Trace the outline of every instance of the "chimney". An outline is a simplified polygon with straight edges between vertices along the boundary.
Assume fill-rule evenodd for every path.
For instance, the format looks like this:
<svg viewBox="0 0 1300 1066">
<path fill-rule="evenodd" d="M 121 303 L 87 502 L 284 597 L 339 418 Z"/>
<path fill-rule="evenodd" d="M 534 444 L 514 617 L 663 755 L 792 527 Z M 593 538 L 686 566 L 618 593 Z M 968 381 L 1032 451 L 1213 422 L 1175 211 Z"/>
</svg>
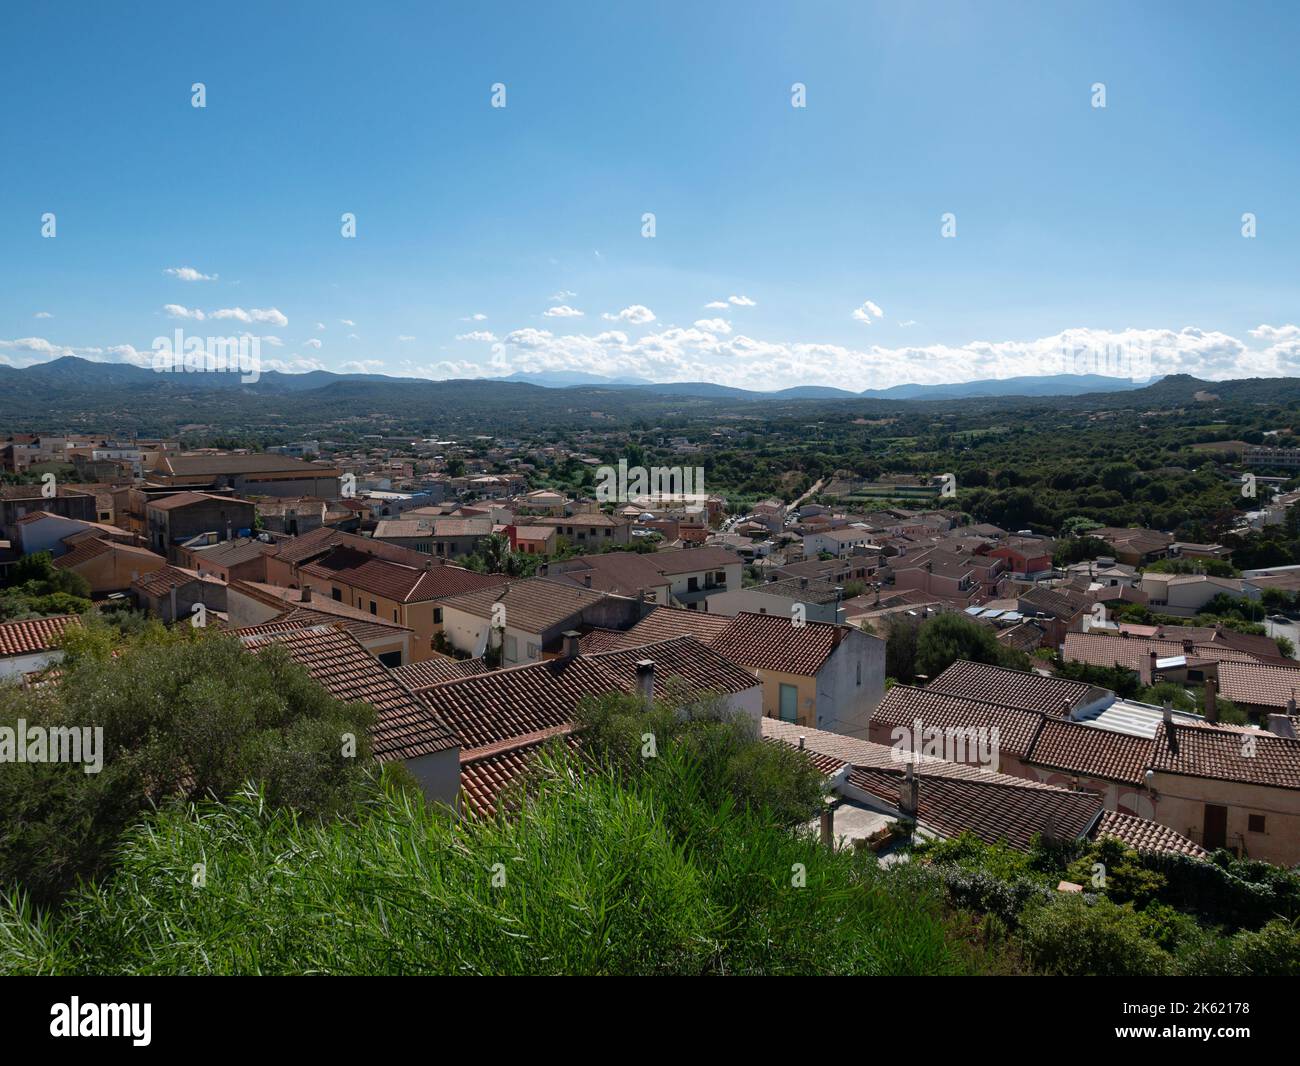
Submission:
<svg viewBox="0 0 1300 1066">
<path fill-rule="evenodd" d="M 171 622 L 177 621 L 177 590 L 173 583 L 169 591 Z"/>
<path fill-rule="evenodd" d="M 808 577 L 800 577 L 799 582 L 799 586 L 801 590 L 808 587 Z"/>
<path fill-rule="evenodd" d="M 1286 715 L 1273 713 L 1268 716 L 1267 725 L 1268 731 L 1277 736 L 1292 739 L 1297 739 L 1294 719 Z"/>
<path fill-rule="evenodd" d="M 823 798 L 823 804 L 820 815 L 820 843 L 827 848 L 834 848 L 834 809 L 831 798 L 828 796 Z"/>
<path fill-rule="evenodd" d="M 233 539 L 233 530 L 232 525 L 230 520 L 227 520 L 226 527 L 226 539 L 229 540 Z"/>
<path fill-rule="evenodd" d="M 916 776 L 914 763 L 908 762 L 905 767 L 903 778 L 900 784 L 900 794 L 899 805 L 900 813 L 905 817 L 915 821 L 917 816 L 919 801 L 919 781 Z"/>
<path fill-rule="evenodd" d="M 639 661 L 635 665 L 638 691 L 648 705 L 653 701 L 655 665 L 653 660 L 648 659 Z"/>
<path fill-rule="evenodd" d="M 310 603 L 312 596 L 311 586 L 304 585 L 301 590 L 300 597 L 300 601 L 303 603 Z"/>
<path fill-rule="evenodd" d="M 1286 708 L 1286 714 L 1293 717 L 1296 713 L 1296 708 L 1295 689 L 1292 688 L 1291 693 L 1287 701 Z"/>
<path fill-rule="evenodd" d="M 1183 651 L 1185 656 L 1189 657 L 1193 655 L 1194 647 L 1193 641 L 1190 639 L 1184 639 L 1182 642 Z"/>
<path fill-rule="evenodd" d="M 1207 677 L 1204 683 L 1204 708 L 1206 721 L 1210 723 L 1218 723 L 1217 695 L 1217 686 L 1214 679 Z"/>
<path fill-rule="evenodd" d="M 806 737 L 801 734 L 798 738 L 798 750 L 805 750 L 806 744 Z"/>
<path fill-rule="evenodd" d="M 1165 727 L 1166 740 L 1169 750 L 1174 754 L 1178 754 L 1178 741 L 1173 720 L 1171 702 L 1165 701 L 1163 708 L 1163 720 Z"/>
<path fill-rule="evenodd" d="M 579 654 L 579 645 L 580 633 L 575 630 L 568 630 L 563 632 L 563 649 L 561 657 L 564 660 L 570 660 L 576 658 Z"/>
</svg>

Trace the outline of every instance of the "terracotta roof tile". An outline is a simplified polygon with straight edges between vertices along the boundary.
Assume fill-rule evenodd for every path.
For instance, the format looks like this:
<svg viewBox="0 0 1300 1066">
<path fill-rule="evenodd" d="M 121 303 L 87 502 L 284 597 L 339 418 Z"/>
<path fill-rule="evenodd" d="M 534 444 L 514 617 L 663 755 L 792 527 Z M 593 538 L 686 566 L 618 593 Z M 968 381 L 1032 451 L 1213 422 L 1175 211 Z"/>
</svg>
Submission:
<svg viewBox="0 0 1300 1066">
<path fill-rule="evenodd" d="M 1159 772 L 1289 789 L 1300 789 L 1300 742 L 1258 730 L 1247 731 L 1180 724 L 1171 725 L 1161 722 L 1154 739 L 1152 766 Z"/>
<path fill-rule="evenodd" d="M 69 626 L 80 625 L 80 619 L 74 615 L 62 615 L 42 618 L 0 622 L 0 657 L 24 655 L 49 650 L 56 647 L 63 633 Z"/>
<path fill-rule="evenodd" d="M 396 676 L 414 690 L 486 672 L 490 669 L 482 657 L 460 660 L 447 657 L 438 657 L 432 659 L 410 663 L 392 669 Z"/>
<path fill-rule="evenodd" d="M 960 780 L 928 773 L 926 763 L 919 772 L 917 822 L 948 838 L 967 831 L 988 843 L 1003 841 L 1023 851 L 1029 847 L 1035 834 L 1050 833 L 1060 839 L 1076 839 L 1089 832 L 1102 810 L 1101 798 L 1092 793 L 1036 788 L 1014 779 L 1001 781 Z M 850 772 L 848 783 L 886 803 L 897 806 L 904 774 L 902 769 L 859 769 Z"/>
<path fill-rule="evenodd" d="M 1105 810 L 1093 834 L 1096 839 L 1106 836 L 1114 837 L 1140 852 L 1157 852 L 1182 854 L 1197 858 L 1205 858 L 1209 854 L 1203 847 L 1188 838 L 1161 824 L 1131 815 Z"/>
<path fill-rule="evenodd" d="M 1102 690 L 1083 682 L 1008 669 L 991 665 L 961 660 L 955 662 L 929 683 L 927 689 L 1062 716 L 1067 705 L 1071 708 L 1086 704 L 1102 695 Z"/>
<path fill-rule="evenodd" d="M 1159 659 L 1186 655 L 1185 646 L 1179 641 L 1157 640 L 1097 633 L 1072 633 L 1066 633 L 1063 648 L 1063 657 L 1068 661 L 1082 662 L 1097 666 L 1109 667 L 1117 665 L 1135 671 L 1140 670 L 1140 661 L 1154 649 Z M 1211 643 L 1193 644 L 1192 654 L 1194 658 L 1215 661 L 1250 661 L 1251 657 L 1246 653 Z"/>
<path fill-rule="evenodd" d="M 1220 663 L 1217 670 L 1219 691 L 1223 697 L 1234 702 L 1275 708 L 1280 712 L 1287 708 L 1289 700 L 1300 699 L 1300 661 L 1293 667 L 1274 665 L 1257 662 L 1231 661 Z"/>
<path fill-rule="evenodd" d="M 413 758 L 458 748 L 458 742 L 454 734 L 403 684 L 350 634 L 329 624 L 287 631 L 242 636 L 245 646 L 254 652 L 278 644 L 337 699 L 346 702 L 364 702 L 374 707 L 377 717 L 371 734 L 375 757 L 381 761 Z"/>
<path fill-rule="evenodd" d="M 496 603 L 504 604 L 510 626 L 529 633 L 539 633 L 578 618 L 584 610 L 606 600 L 609 594 L 579 587 L 568 582 L 544 578 L 533 578 L 496 584 L 452 596 L 443 604 L 446 608 L 462 611 L 481 618 L 492 618 Z"/>
<path fill-rule="evenodd" d="M 1045 718 L 1041 728 L 1025 757 L 1025 761 L 1051 769 L 1135 785 L 1141 784 L 1145 771 L 1151 762 L 1153 741 L 1146 738 L 1064 720 Z"/>
<path fill-rule="evenodd" d="M 419 693 L 440 719 L 456 731 L 464 748 L 479 748 L 547 729 L 571 724 L 578 704 L 585 698 L 612 692 L 634 692 L 637 684 L 635 663 L 648 659 L 655 662 L 655 694 L 659 699 L 669 695 L 671 682 L 679 677 L 689 691 L 734 694 L 754 688 L 759 684 L 751 674 L 688 636 L 652 645 L 568 659 L 555 659 L 481 674 L 420 689 Z"/>
<path fill-rule="evenodd" d="M 913 730 L 915 721 L 920 719 L 923 729 L 997 729 L 997 749 L 1004 753 L 1021 755 L 1028 751 L 1045 717 L 1038 712 L 911 686 L 895 685 L 886 693 L 884 698 L 871 714 L 871 723 Z"/>
</svg>

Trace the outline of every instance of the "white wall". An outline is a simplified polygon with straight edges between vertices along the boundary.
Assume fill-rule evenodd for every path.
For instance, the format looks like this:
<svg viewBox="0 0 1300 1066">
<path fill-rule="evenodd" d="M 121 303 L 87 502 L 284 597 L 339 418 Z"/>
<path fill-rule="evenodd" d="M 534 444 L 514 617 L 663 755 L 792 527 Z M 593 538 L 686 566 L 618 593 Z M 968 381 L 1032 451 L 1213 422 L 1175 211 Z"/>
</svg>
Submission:
<svg viewBox="0 0 1300 1066">
<path fill-rule="evenodd" d="M 0 678 L 21 679 L 24 674 L 44 668 L 48 664 L 61 661 L 64 654 L 62 650 L 55 649 L 0 658 Z"/>
<path fill-rule="evenodd" d="M 857 630 L 848 633 L 816 675 L 817 697 L 815 724 L 816 728 L 866 739 L 871 714 L 884 696 L 885 666 L 885 641 Z M 857 682 L 861 666 L 861 685 Z"/>
</svg>

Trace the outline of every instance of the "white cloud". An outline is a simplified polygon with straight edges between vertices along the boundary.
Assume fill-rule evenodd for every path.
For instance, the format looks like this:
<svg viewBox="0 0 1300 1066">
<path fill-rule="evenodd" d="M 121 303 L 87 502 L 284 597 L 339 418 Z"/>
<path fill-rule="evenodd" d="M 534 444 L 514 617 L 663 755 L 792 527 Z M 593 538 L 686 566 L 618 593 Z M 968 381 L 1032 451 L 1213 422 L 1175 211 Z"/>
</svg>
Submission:
<svg viewBox="0 0 1300 1066">
<path fill-rule="evenodd" d="M 163 309 L 170 317 L 197 321 L 214 320 L 234 320 L 246 323 L 269 324 L 282 329 L 288 325 L 288 319 L 277 309 L 245 309 L 241 307 L 220 309 L 208 312 L 175 304 L 166 304 Z"/>
<path fill-rule="evenodd" d="M 37 319 L 51 319 L 55 316 L 48 312 L 42 311 L 37 313 L 33 316 Z"/>
<path fill-rule="evenodd" d="M 372 373 L 376 372 L 385 365 L 384 360 L 370 359 L 369 360 L 351 361 L 345 362 L 341 368 L 344 372 L 353 373 Z"/>
<path fill-rule="evenodd" d="M 706 332 L 713 333 L 729 334 L 732 329 L 730 322 L 721 318 L 707 319 L 698 320 L 693 324 L 696 328 Z"/>
<path fill-rule="evenodd" d="M 398 341 L 402 343 L 407 343 L 415 341 L 416 337 L 412 335 L 399 335 L 397 338 Z"/>
<path fill-rule="evenodd" d="M 704 305 L 705 309 L 714 310 L 730 310 L 731 305 L 724 301 L 719 300 L 710 302 Z"/>
<path fill-rule="evenodd" d="M 475 341 L 492 343 L 497 340 L 496 336 L 491 331 L 477 330 L 468 333 L 456 336 L 456 341 Z"/>
<path fill-rule="evenodd" d="M 248 323 L 259 323 L 270 324 L 279 328 L 283 328 L 288 325 L 288 319 L 277 308 L 259 309 L 255 308 L 246 310 L 240 307 L 211 311 L 208 318 L 215 319 L 232 319 Z"/>
<path fill-rule="evenodd" d="M 319 359 L 302 357 L 295 353 L 287 361 L 275 359 L 262 361 L 262 371 L 276 371 L 289 374 L 298 374 L 327 369 Z"/>
<path fill-rule="evenodd" d="M 192 267 L 186 266 L 177 268 L 168 268 L 164 269 L 165 274 L 186 282 L 209 281 L 217 280 L 218 275 L 214 274 L 210 275 L 205 274 Z"/>
<path fill-rule="evenodd" d="M 348 319 L 340 319 L 339 323 L 349 327 L 355 326 L 355 321 Z"/>
<path fill-rule="evenodd" d="M 322 347 L 322 343 L 319 339 L 313 338 L 303 342 L 303 346 L 318 350 Z"/>
<path fill-rule="evenodd" d="M 461 321 L 470 322 L 478 322 L 485 321 L 488 316 L 483 313 L 476 313 L 462 318 Z"/>
<path fill-rule="evenodd" d="M 870 300 L 866 300 L 862 305 L 854 310 L 851 317 L 857 321 L 867 324 L 871 324 L 874 319 L 879 319 L 883 317 L 883 312 L 879 306 Z"/>
<path fill-rule="evenodd" d="M 1116 370 L 1106 360 L 1136 352 L 1140 360 L 1149 357 L 1152 376 L 1182 372 L 1210 380 L 1239 376 L 1262 376 L 1300 373 L 1300 338 L 1256 349 L 1229 335 L 1192 328 L 1111 331 L 1074 329 L 1034 340 L 974 341 L 957 345 L 852 348 L 829 343 L 775 341 L 743 335 L 724 335 L 706 318 L 690 328 L 671 327 L 633 339 L 620 332 L 561 334 L 529 327 L 507 333 L 492 357 L 491 374 L 580 371 L 607 376 L 638 376 L 654 381 L 711 380 L 753 389 L 776 389 L 795 383 L 831 385 L 856 391 L 906 383 L 935 384 L 1020 376 L 1044 376 L 1072 372 L 1100 372 L 1129 378 L 1128 363 Z M 1288 327 L 1280 327 L 1278 336 L 1289 336 Z"/>
<path fill-rule="evenodd" d="M 314 328 L 318 331 L 326 331 L 326 326 L 322 322 L 317 322 Z"/>
<path fill-rule="evenodd" d="M 551 295 L 550 300 L 553 303 L 560 303 L 578 296 L 576 292 L 569 290 L 561 290 Z"/>
<path fill-rule="evenodd" d="M 604 313 L 601 318 L 610 321 L 625 321 L 635 325 L 640 325 L 655 321 L 656 316 L 649 308 L 642 305 L 633 305 L 626 307 L 616 314 Z"/>
<path fill-rule="evenodd" d="M 737 296 L 733 295 L 728 297 L 728 302 L 734 306 L 743 307 L 752 307 L 757 306 L 757 302 L 745 296 Z"/>
<path fill-rule="evenodd" d="M 912 320 L 907 320 L 901 321 L 897 324 L 901 328 L 907 328 L 916 325 L 916 320 Z"/>
<path fill-rule="evenodd" d="M 553 318 L 558 317 L 583 317 L 585 313 L 565 304 L 561 304 L 550 308 L 543 313 L 545 317 Z"/>
</svg>

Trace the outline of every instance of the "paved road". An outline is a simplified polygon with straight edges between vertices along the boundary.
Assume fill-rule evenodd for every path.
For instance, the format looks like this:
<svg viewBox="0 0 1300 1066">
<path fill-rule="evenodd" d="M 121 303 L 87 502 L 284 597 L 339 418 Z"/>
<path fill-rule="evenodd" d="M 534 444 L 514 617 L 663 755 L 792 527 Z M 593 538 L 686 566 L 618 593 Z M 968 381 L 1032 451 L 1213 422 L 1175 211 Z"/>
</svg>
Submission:
<svg viewBox="0 0 1300 1066">
<path fill-rule="evenodd" d="M 1271 637 L 1284 636 L 1291 641 L 1294 648 L 1300 653 L 1300 623 L 1290 621 L 1284 624 L 1275 623 L 1270 619 L 1266 619 L 1264 623 L 1267 635 Z"/>
<path fill-rule="evenodd" d="M 825 483 L 826 479 L 822 478 L 817 480 L 811 488 L 788 506 L 787 510 L 796 510 L 806 500 L 820 492 Z"/>
</svg>

